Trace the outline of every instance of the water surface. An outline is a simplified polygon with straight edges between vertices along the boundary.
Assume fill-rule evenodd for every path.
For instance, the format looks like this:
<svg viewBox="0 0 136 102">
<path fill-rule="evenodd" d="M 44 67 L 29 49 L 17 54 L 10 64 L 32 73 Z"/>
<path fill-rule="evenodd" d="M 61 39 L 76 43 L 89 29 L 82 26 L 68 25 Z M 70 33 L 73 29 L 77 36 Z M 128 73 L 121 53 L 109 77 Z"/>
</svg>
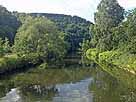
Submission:
<svg viewBox="0 0 136 102">
<path fill-rule="evenodd" d="M 124 76 L 117 77 L 112 75 L 112 76 L 106 72 L 101 70 L 101 68 L 74 68 L 66 69 L 68 68 L 64 69 L 45 69 L 31 70 L 26 73 L 22 73 L 15 75 L 10 76 L 5 78 L 1 78 L 0 81 L 0 102 L 136 102 L 136 90 L 134 86 L 136 85 L 136 80 L 134 76 L 128 75 L 129 77 L 133 77 L 128 80 L 127 78 L 127 82 L 124 82 L 125 78 L 123 81 Z M 125 75 L 129 73 L 124 73 Z M 125 84 L 128 83 L 130 84 Z"/>
</svg>

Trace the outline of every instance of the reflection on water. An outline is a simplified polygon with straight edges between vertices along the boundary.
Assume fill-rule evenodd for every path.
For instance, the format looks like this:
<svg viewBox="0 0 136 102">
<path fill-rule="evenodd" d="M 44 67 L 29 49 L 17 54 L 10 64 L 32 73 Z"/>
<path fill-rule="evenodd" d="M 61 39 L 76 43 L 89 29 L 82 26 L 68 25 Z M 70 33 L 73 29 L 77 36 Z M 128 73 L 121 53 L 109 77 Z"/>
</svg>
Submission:
<svg viewBox="0 0 136 102">
<path fill-rule="evenodd" d="M 96 74 L 98 75 L 95 75 L 93 83 L 90 86 L 90 91 L 91 89 L 94 93 L 93 97 L 95 98 L 93 98 L 94 100 L 92 101 L 97 102 L 136 102 L 136 89 L 133 88 L 135 87 L 131 87 L 135 85 L 128 86 L 126 85 L 133 84 L 135 84 L 136 86 L 136 80 L 135 83 L 134 82 L 135 79 L 131 80 L 129 80 L 129 82 L 125 82 L 130 84 L 125 85 L 124 81 L 126 77 L 125 78 L 123 74 L 124 80 L 122 77 L 123 81 L 120 79 L 116 79 L 115 77 L 109 75 L 109 74 L 102 71 L 99 71 L 101 72 Z M 129 76 L 130 77 L 131 77 L 131 75 Z M 124 74 L 126 74 L 125 72 Z M 120 77 L 121 78 L 121 74 Z M 129 78 L 131 79 L 133 78 L 131 78 Z M 127 80 L 128 81 L 128 78 Z"/>
<path fill-rule="evenodd" d="M 135 87 L 131 87 L 136 85 L 135 79 L 134 75 L 132 78 L 129 78 L 133 80 L 128 80 L 128 78 L 126 83 L 130 83 L 129 84 L 125 84 L 121 77 L 125 78 L 124 75 L 119 77 L 121 79 L 118 79 L 101 70 L 99 69 L 101 68 L 81 68 L 77 69 L 60 69 L 32 70 L 24 74 L 23 73 L 21 74 L 15 75 L 9 78 L 0 80 L 0 102 L 136 102 L 136 91 Z M 131 77 L 131 75 L 128 76 Z"/>
<path fill-rule="evenodd" d="M 19 94 L 19 90 L 15 89 L 10 89 L 12 90 L 8 93 L 7 93 L 5 97 L 1 98 L 1 101 L 0 102 L 22 102 L 21 99 L 20 95 Z"/>
<path fill-rule="evenodd" d="M 89 79 L 83 80 L 79 82 L 74 83 L 62 84 L 58 84 L 54 86 L 56 87 L 48 87 L 44 88 L 37 85 L 29 87 L 29 89 L 27 88 L 20 90 L 16 88 L 11 90 L 9 93 L 7 93 L 5 97 L 1 98 L 1 102 L 22 102 L 26 101 L 24 102 L 38 101 L 38 100 L 39 99 L 39 101 L 43 102 L 47 101 L 46 100 L 50 101 L 49 100 L 53 102 L 93 102 L 92 99 L 92 94 L 90 93 L 88 88 L 92 80 L 91 78 Z M 35 95 L 39 96 L 39 98 L 37 96 L 37 99 L 36 99 L 31 96 L 27 97 L 27 99 L 25 99 L 25 95 L 29 95 L 32 94 L 36 97 Z M 49 94 L 53 95 L 49 98 Z M 51 92 L 55 93 L 56 94 L 51 94 Z M 22 94 L 23 92 L 23 95 L 20 94 Z M 24 99 L 21 98 L 23 97 Z M 22 93 L 21 92 L 22 90 Z"/>
<path fill-rule="evenodd" d="M 88 88 L 92 80 L 91 78 L 89 79 L 83 80 L 79 82 L 75 83 L 65 84 L 56 85 L 57 91 L 58 89 L 58 94 L 57 96 L 53 98 L 53 102 L 93 102 L 92 99 L 92 94 L 90 93 Z"/>
</svg>

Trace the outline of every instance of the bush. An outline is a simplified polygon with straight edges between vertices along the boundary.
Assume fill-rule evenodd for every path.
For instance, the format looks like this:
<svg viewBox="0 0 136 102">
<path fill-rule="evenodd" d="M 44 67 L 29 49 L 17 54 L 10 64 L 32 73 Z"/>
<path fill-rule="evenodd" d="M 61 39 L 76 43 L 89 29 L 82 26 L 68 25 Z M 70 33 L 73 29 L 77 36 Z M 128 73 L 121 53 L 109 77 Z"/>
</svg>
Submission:
<svg viewBox="0 0 136 102">
<path fill-rule="evenodd" d="M 89 60 L 95 60 L 95 62 L 98 58 L 98 55 L 99 53 L 97 49 L 89 49 L 88 51 L 87 49 L 86 55 Z"/>
<path fill-rule="evenodd" d="M 21 57 L 15 54 L 13 55 L 9 55 L 5 56 L 2 58 L 0 58 L 0 73 L 5 73 L 7 71 L 15 70 L 21 68 L 23 68 L 29 66 L 34 66 L 34 65 L 42 63 L 43 61 L 42 56 L 41 58 L 40 54 L 36 53 L 33 53 L 29 54 L 23 54 Z"/>
<path fill-rule="evenodd" d="M 113 59 L 118 59 L 121 54 L 121 52 L 117 51 L 107 51 L 99 54 L 99 61 L 103 61 L 104 60 L 108 62 L 112 62 Z"/>
</svg>

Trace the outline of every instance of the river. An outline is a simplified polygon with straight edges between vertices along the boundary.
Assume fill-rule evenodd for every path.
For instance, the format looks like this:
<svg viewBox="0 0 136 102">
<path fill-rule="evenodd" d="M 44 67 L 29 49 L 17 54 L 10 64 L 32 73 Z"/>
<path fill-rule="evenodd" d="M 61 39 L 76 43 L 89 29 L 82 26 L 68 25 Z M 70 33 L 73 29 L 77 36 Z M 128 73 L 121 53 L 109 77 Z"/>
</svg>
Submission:
<svg viewBox="0 0 136 102">
<path fill-rule="evenodd" d="M 136 80 L 133 76 L 130 80 L 126 80 L 129 82 L 124 82 L 124 80 L 120 79 L 117 77 L 107 73 L 107 72 L 103 71 L 100 67 L 94 68 L 76 68 L 72 67 L 74 68 L 54 69 L 31 69 L 25 73 L 21 73 L 8 76 L 1 76 L 0 81 L 0 102 L 136 102 L 136 91 L 135 87 L 131 87 L 136 85 Z M 125 84 L 128 83 L 130 84 Z"/>
</svg>

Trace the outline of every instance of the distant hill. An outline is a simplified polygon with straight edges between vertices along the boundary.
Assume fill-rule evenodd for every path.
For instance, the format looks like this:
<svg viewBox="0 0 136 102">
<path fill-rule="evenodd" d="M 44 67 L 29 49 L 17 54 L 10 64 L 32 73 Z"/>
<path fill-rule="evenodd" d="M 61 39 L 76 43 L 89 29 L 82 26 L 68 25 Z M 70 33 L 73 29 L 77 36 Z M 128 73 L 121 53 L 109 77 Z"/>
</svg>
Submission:
<svg viewBox="0 0 136 102">
<path fill-rule="evenodd" d="M 84 23 L 82 22 L 89 24 L 92 22 L 86 20 L 86 19 L 76 16 L 67 15 L 63 14 L 59 14 L 47 13 L 30 13 L 30 15 L 37 17 L 41 17 L 42 16 L 47 17 L 47 18 L 57 22 L 66 22 L 67 20 L 67 23 L 71 22 L 74 23 L 78 23 L 76 24 L 80 23 Z"/>
</svg>

